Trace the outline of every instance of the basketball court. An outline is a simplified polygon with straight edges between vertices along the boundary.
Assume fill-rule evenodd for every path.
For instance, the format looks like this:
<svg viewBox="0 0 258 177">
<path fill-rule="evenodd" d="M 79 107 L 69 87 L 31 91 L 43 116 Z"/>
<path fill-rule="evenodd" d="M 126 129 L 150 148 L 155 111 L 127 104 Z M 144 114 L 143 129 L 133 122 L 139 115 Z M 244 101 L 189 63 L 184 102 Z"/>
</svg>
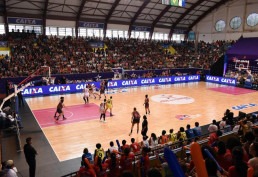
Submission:
<svg viewBox="0 0 258 177">
<path fill-rule="evenodd" d="M 67 120 L 60 119 L 57 124 L 53 116 L 60 98 L 60 95 L 43 97 L 25 98 L 31 110 L 59 160 L 64 161 L 75 158 L 80 157 L 84 148 L 87 147 L 91 153 L 94 153 L 96 143 L 101 143 L 106 151 L 109 146 L 109 142 L 117 139 L 121 142 L 124 138 L 130 145 L 130 140 L 133 136 L 138 142 L 142 140 L 141 133 L 137 134 L 135 126 L 131 136 L 128 135 L 130 131 L 131 123 L 131 112 L 135 106 L 140 113 L 141 117 L 145 114 L 144 105 L 144 98 L 147 93 L 150 99 L 150 115 L 147 115 L 149 126 L 148 137 L 151 133 L 155 133 L 159 137 L 163 129 L 167 131 L 172 128 L 177 132 L 181 126 L 185 127 L 189 123 L 193 128 L 196 121 L 203 125 L 211 123 L 213 119 L 221 120 L 226 109 L 230 109 L 236 117 L 239 111 L 249 113 L 257 111 L 258 101 L 258 96 L 257 91 L 240 88 L 203 82 L 195 82 L 193 83 L 188 83 L 168 85 L 150 86 L 110 90 L 106 98 L 113 97 L 113 112 L 114 116 L 110 117 L 108 111 L 106 119 L 106 123 L 99 121 L 99 105 L 102 100 L 91 98 L 89 104 L 84 104 L 82 93 L 61 95 L 66 99 L 64 102 L 65 106 L 64 110 Z"/>
</svg>

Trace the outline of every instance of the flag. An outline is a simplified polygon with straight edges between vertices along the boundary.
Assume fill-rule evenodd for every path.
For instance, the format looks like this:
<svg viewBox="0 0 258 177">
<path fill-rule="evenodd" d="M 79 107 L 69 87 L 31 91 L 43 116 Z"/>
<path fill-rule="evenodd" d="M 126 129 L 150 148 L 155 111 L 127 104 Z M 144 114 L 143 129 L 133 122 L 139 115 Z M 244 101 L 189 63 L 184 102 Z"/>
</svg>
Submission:
<svg viewBox="0 0 258 177">
<path fill-rule="evenodd" d="M 178 6 L 179 4 L 179 0 L 170 0 L 171 5 L 174 6 Z"/>
</svg>

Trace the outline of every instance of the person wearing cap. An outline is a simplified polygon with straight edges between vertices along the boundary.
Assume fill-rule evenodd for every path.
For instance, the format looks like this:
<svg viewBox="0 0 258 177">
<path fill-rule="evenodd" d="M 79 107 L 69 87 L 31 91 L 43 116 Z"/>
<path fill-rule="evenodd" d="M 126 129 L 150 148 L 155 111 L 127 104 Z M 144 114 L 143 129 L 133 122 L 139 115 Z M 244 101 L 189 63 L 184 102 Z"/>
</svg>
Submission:
<svg viewBox="0 0 258 177">
<path fill-rule="evenodd" d="M 13 160 L 9 160 L 7 161 L 6 162 L 6 168 L 7 170 L 6 177 L 18 177 L 17 174 L 17 170 L 14 166 L 14 164 Z"/>
<path fill-rule="evenodd" d="M 29 166 L 29 176 L 31 177 L 35 177 L 36 165 L 36 158 L 35 158 L 37 154 L 37 152 L 31 144 L 32 144 L 32 139 L 33 138 L 29 137 L 27 138 L 26 139 L 26 144 L 24 146 L 24 152 L 26 160 Z"/>
</svg>

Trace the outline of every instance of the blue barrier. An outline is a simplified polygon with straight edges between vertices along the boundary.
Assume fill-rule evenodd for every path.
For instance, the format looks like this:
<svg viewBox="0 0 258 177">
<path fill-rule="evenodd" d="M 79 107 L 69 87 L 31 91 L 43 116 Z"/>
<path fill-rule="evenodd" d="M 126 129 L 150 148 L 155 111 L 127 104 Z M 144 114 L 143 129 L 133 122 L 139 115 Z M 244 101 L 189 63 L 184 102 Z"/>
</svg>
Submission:
<svg viewBox="0 0 258 177">
<path fill-rule="evenodd" d="M 171 84 L 189 82 L 196 82 L 200 81 L 200 75 L 191 75 L 189 76 L 173 76 L 169 77 L 149 78 L 144 78 L 125 80 L 117 80 L 109 81 L 108 84 L 108 88 L 112 89 L 113 88 L 131 87 L 136 86 L 150 85 L 161 84 Z M 83 83 L 73 84 L 56 85 L 40 86 L 29 87 L 25 89 L 24 89 L 22 93 L 24 97 L 39 96 L 49 95 L 54 94 L 75 93 L 80 92 L 85 88 L 88 83 L 93 84 L 98 88 L 100 87 L 100 82 L 81 82 Z"/>
<path fill-rule="evenodd" d="M 221 77 L 206 75 L 206 82 L 210 82 L 214 83 L 223 84 L 227 85 L 236 86 L 237 82 L 235 78 L 229 78 Z"/>
</svg>

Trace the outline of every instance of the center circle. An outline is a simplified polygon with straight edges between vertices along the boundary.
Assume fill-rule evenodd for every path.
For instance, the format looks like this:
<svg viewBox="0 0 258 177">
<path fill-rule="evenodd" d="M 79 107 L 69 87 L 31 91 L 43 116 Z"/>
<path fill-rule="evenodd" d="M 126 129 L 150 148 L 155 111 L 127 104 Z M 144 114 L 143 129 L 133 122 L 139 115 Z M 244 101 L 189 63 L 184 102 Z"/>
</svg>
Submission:
<svg viewBox="0 0 258 177">
<path fill-rule="evenodd" d="M 182 95 L 170 94 L 158 94 L 160 95 L 155 95 L 151 97 L 152 100 L 156 102 L 167 104 L 189 104 L 194 102 L 195 101 L 194 98 Z"/>
</svg>

